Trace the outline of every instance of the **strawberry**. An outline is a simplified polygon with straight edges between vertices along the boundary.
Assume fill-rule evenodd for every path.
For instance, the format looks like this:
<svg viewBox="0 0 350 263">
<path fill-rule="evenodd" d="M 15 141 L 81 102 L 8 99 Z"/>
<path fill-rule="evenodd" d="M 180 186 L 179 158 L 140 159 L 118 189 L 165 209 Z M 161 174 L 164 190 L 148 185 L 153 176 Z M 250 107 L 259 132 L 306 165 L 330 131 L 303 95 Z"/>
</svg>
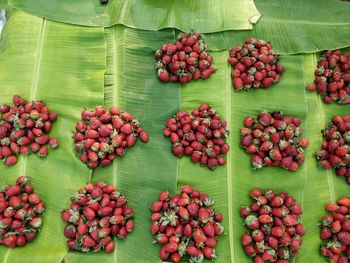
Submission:
<svg viewBox="0 0 350 263">
<path fill-rule="evenodd" d="M 36 236 L 36 232 L 28 232 L 24 234 L 27 242 L 30 242 L 34 240 Z"/>
<path fill-rule="evenodd" d="M 129 234 L 130 233 L 134 231 L 134 224 L 133 219 L 132 221 L 131 219 L 127 221 L 126 226 L 126 230 Z"/>
<path fill-rule="evenodd" d="M 10 235 L 6 237 L 3 240 L 3 244 L 4 244 L 9 247 L 12 248 L 16 248 L 17 245 L 16 244 L 17 239 L 16 235 Z"/>
<path fill-rule="evenodd" d="M 163 202 L 161 201 L 157 201 L 153 203 L 151 209 L 153 212 L 159 212 L 161 209 L 163 205 Z"/>
<path fill-rule="evenodd" d="M 45 157 L 47 155 L 48 151 L 48 147 L 47 146 L 43 146 L 39 149 L 38 154 L 40 157 Z"/>
<path fill-rule="evenodd" d="M 89 236 L 84 236 L 82 239 L 82 246 L 85 247 L 90 248 L 95 246 L 96 244 L 96 242 Z"/>
<path fill-rule="evenodd" d="M 297 215 L 296 215 L 288 214 L 290 215 L 286 215 L 283 220 L 285 225 L 288 226 L 294 226 L 298 224 L 298 220 Z"/>
<path fill-rule="evenodd" d="M 331 229 L 332 233 L 338 233 L 341 229 L 341 223 L 337 220 L 331 223 Z"/>
<path fill-rule="evenodd" d="M 188 219 L 189 215 L 189 213 L 187 209 L 181 206 L 180 205 L 178 213 L 180 217 L 186 220 Z"/>
<path fill-rule="evenodd" d="M 11 197 L 10 197 L 9 201 L 9 205 L 15 208 L 19 208 L 23 206 L 22 200 L 17 196 L 13 196 Z"/>
<path fill-rule="evenodd" d="M 165 82 L 169 82 L 170 79 L 169 72 L 163 69 L 159 69 L 158 72 L 158 76 L 160 80 L 160 81 Z"/>
<path fill-rule="evenodd" d="M 110 252 L 114 251 L 115 247 L 115 243 L 111 241 L 111 242 L 108 243 L 105 247 L 106 254 L 107 253 L 112 253 Z"/>
<path fill-rule="evenodd" d="M 245 233 L 246 234 L 242 235 L 241 240 L 242 245 L 245 246 L 251 244 L 252 240 L 252 238 L 249 234 Z"/>
<path fill-rule="evenodd" d="M 272 219 L 269 215 L 260 215 L 258 218 L 259 222 L 263 224 L 267 224 L 271 223 Z"/>
<path fill-rule="evenodd" d="M 350 198 L 342 198 L 338 200 L 338 204 L 339 204 L 346 207 L 350 207 Z"/>
<path fill-rule="evenodd" d="M 282 237 L 285 231 L 281 226 L 275 226 L 277 227 L 272 227 L 271 230 L 271 234 L 275 237 Z"/>
<path fill-rule="evenodd" d="M 245 220 L 245 224 L 249 229 L 253 230 L 258 228 L 259 226 L 259 222 L 258 218 L 254 215 L 248 215 Z"/>
<path fill-rule="evenodd" d="M 86 219 L 90 221 L 94 219 L 96 215 L 95 216 L 95 211 L 88 207 L 86 207 L 83 213 L 86 218 Z"/>
<path fill-rule="evenodd" d="M 18 185 L 11 185 L 7 187 L 6 186 L 5 193 L 8 197 L 17 196 L 19 195 L 21 191 L 21 187 Z"/>
<path fill-rule="evenodd" d="M 29 203 L 33 204 L 34 205 L 39 204 L 41 200 L 40 201 L 40 197 L 36 194 L 32 193 L 34 194 L 30 194 L 28 198 Z"/>
<path fill-rule="evenodd" d="M 201 250 L 192 245 L 189 245 L 187 248 L 187 250 L 188 254 L 192 257 L 199 257 L 201 254 L 202 256 L 202 254 Z"/>
<path fill-rule="evenodd" d="M 141 141 L 146 142 L 148 142 L 149 138 L 148 134 L 146 132 L 142 132 L 141 131 L 140 136 Z"/>
<path fill-rule="evenodd" d="M 192 226 L 190 224 L 186 224 L 183 231 L 183 235 L 186 237 L 190 237 L 192 234 Z"/>
<path fill-rule="evenodd" d="M 271 206 L 275 207 L 279 207 L 282 206 L 282 205 L 284 202 L 282 198 L 278 196 L 274 197 L 271 201 Z"/>
<path fill-rule="evenodd" d="M 29 223 L 30 226 L 34 228 L 40 228 L 42 224 L 42 221 L 40 217 L 33 217 Z"/>
<path fill-rule="evenodd" d="M 207 247 L 207 246 L 203 248 L 202 251 L 205 258 L 210 259 L 215 259 L 216 257 L 215 250 L 213 248 L 209 247 Z"/>
<path fill-rule="evenodd" d="M 74 239 L 76 234 L 76 230 L 74 226 L 72 225 L 67 225 L 64 229 L 64 236 L 70 239 Z"/>
<path fill-rule="evenodd" d="M 23 235 L 19 235 L 18 237 L 17 235 L 16 245 L 17 247 L 21 247 L 25 246 L 25 245 L 27 242 L 24 236 Z"/>
<path fill-rule="evenodd" d="M 203 228 L 203 230 L 205 234 L 206 237 L 214 237 L 215 233 L 215 232 L 214 228 L 212 224 L 206 224 Z"/>
</svg>

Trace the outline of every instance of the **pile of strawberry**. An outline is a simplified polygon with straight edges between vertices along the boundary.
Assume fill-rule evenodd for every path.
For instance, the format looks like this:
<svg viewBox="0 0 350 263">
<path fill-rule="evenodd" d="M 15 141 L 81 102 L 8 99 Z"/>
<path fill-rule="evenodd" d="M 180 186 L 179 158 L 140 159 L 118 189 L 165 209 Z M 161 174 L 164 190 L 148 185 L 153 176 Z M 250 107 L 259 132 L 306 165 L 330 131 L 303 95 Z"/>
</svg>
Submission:
<svg viewBox="0 0 350 263">
<path fill-rule="evenodd" d="M 322 218 L 320 226 L 321 226 L 321 232 L 320 236 L 323 241 L 321 248 L 321 252 L 323 256 L 329 258 L 330 262 L 337 263 L 348 263 L 348 259 L 350 255 L 350 198 L 342 198 L 338 200 L 337 204 L 333 204 L 331 203 L 326 205 L 326 209 L 330 214 Z"/>
<path fill-rule="evenodd" d="M 350 116 L 335 116 L 330 124 L 322 131 L 324 139 L 324 141 L 322 144 L 321 150 L 316 153 L 316 157 L 319 162 L 320 166 L 327 169 L 335 168 L 337 176 L 346 176 L 348 184 L 350 181 Z"/>
<path fill-rule="evenodd" d="M 249 90 L 253 88 L 257 89 L 261 87 L 264 88 L 268 88 L 275 83 L 279 82 L 280 78 L 284 71 L 283 67 L 279 62 L 279 56 L 275 54 L 270 43 L 269 43 L 264 40 L 258 40 L 254 38 L 249 38 L 242 46 L 240 45 L 230 49 L 228 62 L 232 65 L 233 69 L 231 75 L 233 79 L 233 86 L 235 90 Z"/>
<path fill-rule="evenodd" d="M 121 112 L 119 108 L 115 107 L 108 109 L 102 106 L 97 106 L 95 110 L 91 110 L 85 109 L 81 115 L 82 120 L 78 121 L 76 124 L 76 131 L 74 135 L 74 139 L 76 143 L 76 149 L 80 154 L 80 158 L 82 162 L 86 163 L 88 167 L 93 169 L 99 166 L 109 166 L 116 156 L 118 157 L 123 156 L 127 148 L 132 147 L 135 143 L 137 137 L 140 137 L 141 141 L 146 142 L 148 141 L 148 134 L 139 126 L 139 122 L 133 118 L 131 114 L 127 112 Z"/>
<path fill-rule="evenodd" d="M 339 104 L 346 104 L 350 103 L 350 52 L 343 54 L 343 52 L 339 50 L 332 51 L 330 50 L 326 50 L 317 65 L 317 68 L 314 73 L 315 77 L 314 84 L 309 84 L 307 88 L 310 91 L 315 91 L 322 96 L 325 103 L 331 103 L 335 101 Z"/>
<path fill-rule="evenodd" d="M 132 219 L 133 213 L 133 209 L 127 205 L 127 199 L 118 191 L 112 185 L 108 185 L 102 182 L 98 182 L 95 184 L 89 183 L 83 188 L 78 190 L 73 198 L 69 209 L 64 210 L 61 215 L 66 224 L 64 231 L 64 235 L 68 238 L 67 243 L 68 247 L 72 250 L 87 252 L 92 251 L 97 252 L 102 249 L 109 253 L 113 251 L 115 247 L 115 242 L 111 239 L 115 236 L 123 239 L 134 230 L 134 223 Z"/>
<path fill-rule="evenodd" d="M 151 207 L 152 213 L 151 217 L 152 221 L 151 226 L 151 232 L 155 239 L 155 242 L 161 244 L 160 253 L 161 260 L 166 261 L 179 262 L 184 257 L 189 256 L 189 262 L 202 262 L 204 258 L 213 260 L 216 258 L 215 247 L 217 242 L 216 237 L 223 235 L 224 231 L 220 223 L 222 222 L 222 216 L 220 212 L 215 212 L 212 206 L 214 202 L 205 193 L 201 193 L 188 185 L 182 185 L 181 194 L 176 194 L 170 198 L 168 191 L 161 191 L 158 201 L 154 202 Z"/>
<path fill-rule="evenodd" d="M 255 263 L 271 262 L 286 263 L 293 257 L 295 258 L 302 243 L 302 237 L 305 233 L 305 228 L 300 222 L 300 216 L 302 212 L 300 205 L 296 203 L 293 196 L 285 192 L 276 195 L 272 189 L 264 192 L 254 189 L 249 193 L 254 201 L 249 207 L 243 206 L 240 211 L 240 215 L 245 218 L 245 226 L 251 231 L 242 235 L 241 242 L 247 255 L 254 258 Z"/>
<path fill-rule="evenodd" d="M 207 166 L 211 169 L 215 169 L 219 165 L 226 165 L 226 160 L 222 155 L 227 153 L 229 149 L 229 145 L 224 142 L 225 138 L 228 137 L 227 123 L 225 120 L 221 120 L 220 116 L 207 104 L 202 104 L 197 110 L 193 110 L 191 114 L 187 112 L 179 112 L 171 118 L 166 121 L 163 134 L 170 139 L 173 144 L 172 151 L 177 157 L 181 158 L 184 154 L 191 156 L 192 162 L 195 163 L 199 163 L 203 166 Z"/>
<path fill-rule="evenodd" d="M 48 152 L 48 144 L 54 149 L 58 147 L 58 140 L 49 136 L 48 133 L 51 131 L 52 123 L 56 121 L 57 117 L 56 113 L 50 111 L 44 103 L 40 101 L 29 102 L 14 94 L 13 99 L 13 104 L 12 106 L 5 104 L 0 106 L 0 114 L 2 114 L 0 121 L 0 159 L 4 159 L 4 163 L 9 166 L 11 166 L 17 163 L 17 155 L 20 154 L 27 155 L 31 152 L 37 153 L 41 157 L 45 157 Z"/>
<path fill-rule="evenodd" d="M 208 49 L 201 36 L 199 33 L 182 33 L 178 36 L 178 40 L 173 44 L 169 43 L 163 44 L 161 50 L 156 50 L 155 56 L 157 60 L 156 67 L 158 71 L 158 76 L 161 82 L 179 82 L 183 84 L 187 83 L 193 80 L 196 80 L 200 78 L 204 79 L 208 79 L 211 74 L 215 72 L 215 68 L 212 64 L 213 59 L 211 55 L 208 54 Z"/>
<path fill-rule="evenodd" d="M 42 221 L 41 218 L 44 212 L 44 204 L 38 195 L 33 192 L 33 187 L 29 182 L 29 178 L 22 176 L 17 178 L 15 185 L 8 185 L 2 188 L 0 195 L 0 244 L 3 244 L 11 248 L 21 247 L 34 240 L 42 225 Z"/>
<path fill-rule="evenodd" d="M 252 154 L 251 161 L 253 169 L 259 169 L 265 166 L 280 166 L 290 171 L 296 171 L 300 165 L 304 162 L 304 149 L 308 146 L 309 142 L 307 138 L 302 138 L 303 128 L 300 127 L 301 119 L 296 117 L 286 116 L 281 112 L 275 112 L 269 113 L 263 110 L 258 116 L 256 120 L 252 117 L 246 117 L 244 121 L 244 127 L 240 129 L 241 137 L 241 146 L 245 149 L 245 153 Z"/>
</svg>

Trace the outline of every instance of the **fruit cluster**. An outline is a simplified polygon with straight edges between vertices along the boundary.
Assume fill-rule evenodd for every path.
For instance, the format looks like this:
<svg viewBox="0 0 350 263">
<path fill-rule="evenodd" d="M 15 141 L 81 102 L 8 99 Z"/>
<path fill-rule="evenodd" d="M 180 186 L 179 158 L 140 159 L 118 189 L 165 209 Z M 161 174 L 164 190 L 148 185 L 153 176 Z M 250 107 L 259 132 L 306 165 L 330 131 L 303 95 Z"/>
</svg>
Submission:
<svg viewBox="0 0 350 263">
<path fill-rule="evenodd" d="M 347 176 L 347 182 L 350 183 L 350 116 L 335 116 L 330 124 L 322 131 L 324 139 L 324 141 L 322 144 L 321 150 L 316 153 L 316 157 L 319 162 L 320 166 L 326 169 L 336 168 L 336 174 L 339 176 Z"/>
<path fill-rule="evenodd" d="M 216 258 L 215 251 L 215 247 L 217 242 L 216 237 L 223 235 L 224 231 L 220 223 L 222 222 L 222 215 L 218 211 L 216 214 L 212 206 L 214 202 L 205 194 L 193 189 L 188 185 L 182 185 L 181 194 L 176 194 L 170 198 L 168 191 L 161 191 L 158 201 L 154 202 L 151 207 L 152 213 L 151 217 L 152 221 L 151 226 L 151 232 L 155 239 L 155 242 L 161 244 L 160 253 L 161 260 L 166 261 L 179 262 L 181 258 L 187 255 L 190 257 L 188 262 L 202 262 L 204 258 L 213 260 Z"/>
<path fill-rule="evenodd" d="M 232 65 L 233 69 L 231 75 L 233 79 L 233 86 L 235 90 L 249 90 L 252 88 L 269 88 L 273 83 L 277 83 L 284 71 L 283 67 L 279 62 L 279 56 L 275 54 L 270 43 L 269 43 L 264 40 L 258 40 L 254 38 L 248 38 L 242 46 L 240 45 L 230 49 L 228 62 Z"/>
<path fill-rule="evenodd" d="M 333 204 L 331 203 L 326 205 L 326 209 L 330 214 L 322 218 L 320 226 L 321 226 L 321 232 L 320 236 L 323 241 L 321 248 L 321 252 L 323 256 L 329 258 L 330 262 L 337 263 L 347 263 L 350 256 L 350 219 L 349 221 L 350 213 L 350 198 L 342 198 L 338 200 L 337 204 Z"/>
<path fill-rule="evenodd" d="M 87 164 L 87 166 L 93 169 L 99 166 L 109 166 L 116 156 L 123 156 L 127 148 L 132 147 L 135 143 L 137 137 L 139 136 L 143 142 L 148 142 L 148 134 L 139 126 L 139 122 L 133 118 L 133 116 L 127 112 L 121 112 L 119 108 L 115 107 L 111 107 L 109 110 L 102 106 L 97 106 L 95 110 L 91 110 L 85 109 L 81 114 L 81 120 L 76 123 L 76 131 L 74 135 L 74 139 L 76 143 L 76 149 L 80 154 L 81 161 Z"/>
<path fill-rule="evenodd" d="M 45 208 L 44 204 L 38 195 L 33 192 L 33 187 L 29 182 L 29 178 L 22 176 L 17 178 L 15 185 L 8 185 L 4 187 L 0 193 L 0 244 L 3 244 L 11 248 L 21 247 L 34 240 L 42 225 L 41 215 L 43 215 Z"/>
<path fill-rule="evenodd" d="M 52 123 L 56 121 L 57 117 L 56 113 L 50 111 L 43 102 L 39 101 L 29 102 L 17 95 L 13 95 L 13 104 L 12 106 L 5 104 L 0 106 L 0 114 L 2 114 L 0 121 L 0 159 L 4 159 L 4 163 L 9 166 L 11 166 L 17 163 L 17 155 L 20 154 L 27 155 L 31 152 L 37 153 L 41 157 L 47 156 L 48 150 L 47 143 L 53 148 L 57 148 L 59 143 L 57 139 L 49 137 L 48 134 L 51 131 Z"/>
<path fill-rule="evenodd" d="M 256 120 L 252 117 L 246 117 L 244 121 L 244 127 L 240 129 L 241 137 L 241 146 L 245 149 L 245 153 L 252 154 L 251 161 L 253 169 L 259 169 L 265 166 L 280 166 L 290 171 L 296 171 L 300 165 L 304 162 L 304 149 L 308 146 L 309 142 L 307 138 L 302 138 L 303 128 L 300 127 L 301 119 L 296 117 L 285 116 L 281 111 L 269 113 L 263 110 L 258 116 Z"/>
<path fill-rule="evenodd" d="M 314 73 L 315 77 L 314 84 L 309 84 L 307 88 L 310 91 L 315 91 L 322 96 L 325 103 L 331 103 L 335 101 L 340 104 L 346 104 L 350 103 L 350 52 L 344 54 L 339 50 L 332 51 L 326 50 L 317 65 L 317 67 Z"/>
<path fill-rule="evenodd" d="M 240 215 L 245 218 L 245 225 L 251 232 L 242 235 L 241 242 L 247 255 L 254 258 L 255 263 L 271 262 L 286 263 L 293 257 L 295 258 L 302 243 L 302 237 L 305 233 L 305 228 L 300 222 L 300 216 L 302 212 L 300 205 L 296 203 L 293 196 L 285 192 L 278 194 L 271 190 L 264 192 L 254 189 L 249 193 L 254 201 L 249 207 L 243 206 L 240 211 Z"/>
<path fill-rule="evenodd" d="M 204 79 L 208 79 L 211 74 L 215 72 L 215 68 L 212 64 L 213 58 L 208 54 L 208 50 L 206 45 L 202 39 L 202 36 L 198 33 L 182 33 L 178 36 L 178 40 L 173 44 L 169 43 L 163 44 L 161 50 L 156 50 L 155 56 L 157 60 L 156 67 L 158 71 L 158 76 L 161 82 L 179 82 L 183 84 L 187 83 L 193 80 L 196 80 L 200 78 Z"/>
<path fill-rule="evenodd" d="M 206 166 L 211 169 L 215 169 L 218 165 L 222 165 L 226 164 L 226 159 L 221 155 L 227 153 L 229 149 L 229 145 L 225 143 L 224 139 L 228 136 L 227 123 L 225 120 L 221 120 L 220 116 L 207 104 L 202 104 L 197 110 L 193 110 L 191 114 L 187 112 L 179 112 L 171 118 L 166 121 L 165 127 L 163 134 L 170 139 L 173 144 L 172 151 L 176 156 L 180 158 L 184 155 L 190 155 L 193 163 L 198 163 L 199 161 L 201 165 Z"/>
<path fill-rule="evenodd" d="M 72 199 L 72 202 L 69 209 L 64 210 L 61 215 L 66 224 L 64 231 L 64 235 L 68 238 L 67 243 L 68 247 L 72 250 L 87 252 L 92 251 L 97 252 L 103 249 L 108 253 L 112 252 L 115 248 L 115 244 L 112 240 L 113 236 L 124 239 L 128 233 L 134 232 L 134 223 L 131 217 L 133 216 L 133 209 L 127 205 L 127 199 L 118 191 L 112 185 L 108 185 L 102 182 L 98 182 L 95 184 L 89 183 L 83 188 L 78 190 Z"/>
</svg>

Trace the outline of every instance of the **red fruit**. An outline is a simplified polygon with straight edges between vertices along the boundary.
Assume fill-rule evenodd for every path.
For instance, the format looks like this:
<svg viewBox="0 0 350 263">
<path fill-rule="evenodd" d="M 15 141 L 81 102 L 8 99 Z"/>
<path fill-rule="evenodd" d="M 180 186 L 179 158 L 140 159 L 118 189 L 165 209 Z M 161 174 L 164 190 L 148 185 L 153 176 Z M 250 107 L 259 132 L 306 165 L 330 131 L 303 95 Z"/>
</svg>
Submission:
<svg viewBox="0 0 350 263">
<path fill-rule="evenodd" d="M 243 89 L 244 83 L 242 79 L 243 78 L 234 78 L 233 85 L 236 90 L 240 90 Z"/>
<path fill-rule="evenodd" d="M 11 166 L 17 163 L 17 157 L 13 155 L 10 155 L 12 156 L 8 156 L 5 160 L 4 163 L 6 164 L 4 165 Z"/>
<path fill-rule="evenodd" d="M 263 159 L 261 157 L 257 155 L 253 155 L 251 159 L 253 169 L 258 169 L 262 168 L 263 163 Z"/>
<path fill-rule="evenodd" d="M 176 145 L 176 144 L 172 147 L 172 151 L 177 157 L 181 158 L 184 154 L 184 148 L 180 145 Z"/>
<path fill-rule="evenodd" d="M 27 242 L 24 236 L 23 235 L 19 235 L 18 237 L 17 235 L 16 246 L 20 247 L 24 246 Z"/>
<path fill-rule="evenodd" d="M 90 236 L 85 236 L 84 238 L 83 236 L 82 242 L 82 246 L 89 248 L 93 247 L 97 244 L 96 243 Z"/>
<path fill-rule="evenodd" d="M 201 250 L 192 245 L 189 245 L 187 248 L 187 250 L 188 254 L 192 257 L 198 257 L 202 254 Z"/>
<path fill-rule="evenodd" d="M 338 204 L 339 204 L 346 207 L 350 207 L 350 198 L 342 198 L 338 200 Z"/>
<path fill-rule="evenodd" d="M 126 224 L 126 230 L 129 234 L 130 233 L 134 231 L 134 224 L 133 220 L 128 220 Z"/>
<path fill-rule="evenodd" d="M 140 137 L 141 141 L 146 142 L 148 142 L 149 138 L 148 139 L 148 134 L 146 132 L 142 132 L 140 135 Z"/>
<path fill-rule="evenodd" d="M 221 223 L 223 219 L 223 217 L 221 213 L 219 212 L 217 212 L 214 216 L 216 222 L 217 222 Z"/>
<path fill-rule="evenodd" d="M 193 234 L 193 238 L 196 243 L 196 244 L 200 244 L 205 242 L 206 238 L 206 237 L 202 229 L 198 228 L 196 229 L 195 229 Z"/>
<path fill-rule="evenodd" d="M 86 224 L 82 223 L 79 223 L 77 230 L 79 234 L 83 236 L 84 235 L 88 232 L 88 228 Z"/>
<path fill-rule="evenodd" d="M 160 256 L 161 260 L 167 260 L 169 257 L 169 253 L 165 252 L 165 247 L 164 245 L 161 249 L 160 247 Z"/>
<path fill-rule="evenodd" d="M 214 259 L 216 258 L 215 251 L 213 248 L 209 247 L 207 247 L 207 246 L 203 248 L 202 251 L 205 258 L 210 259 Z"/>
<path fill-rule="evenodd" d="M 282 198 L 279 196 L 275 196 L 277 197 L 274 197 L 271 201 L 270 205 L 274 207 L 278 207 L 282 206 L 284 202 Z"/>
<path fill-rule="evenodd" d="M 95 211 L 88 207 L 86 207 L 83 213 L 86 218 L 86 219 L 90 221 L 94 219 L 96 215 L 95 212 Z"/>
<path fill-rule="evenodd" d="M 170 78 L 168 71 L 161 69 L 159 69 L 158 72 L 158 76 L 160 80 L 160 81 L 165 82 L 169 82 Z"/>
<path fill-rule="evenodd" d="M 342 231 L 340 232 L 339 232 L 337 236 L 339 241 L 343 244 L 346 245 L 350 245 L 350 233 L 348 232 Z"/>
<path fill-rule="evenodd" d="M 298 219 L 297 215 L 288 214 L 290 215 L 286 215 L 284 218 L 284 220 L 283 220 L 286 226 L 294 226 L 298 224 Z"/>
<path fill-rule="evenodd" d="M 30 242 L 34 240 L 36 236 L 36 232 L 28 232 L 30 233 L 26 233 L 24 234 L 27 242 Z"/>
<path fill-rule="evenodd" d="M 21 187 L 18 185 L 11 185 L 5 188 L 5 193 L 8 197 L 17 196 L 19 195 L 21 191 Z"/>
<path fill-rule="evenodd" d="M 178 212 L 178 216 L 179 214 L 180 218 L 182 218 L 186 220 L 189 218 L 189 214 L 187 209 L 181 206 L 180 205 Z"/>
<path fill-rule="evenodd" d="M 275 226 L 277 227 L 272 227 L 271 232 L 271 234 L 275 237 L 282 237 L 284 233 L 284 229 L 280 226 Z"/>
<path fill-rule="evenodd" d="M 47 146 L 43 146 L 39 149 L 38 154 L 40 157 L 45 157 L 47 155 L 48 151 L 48 147 Z"/>
<path fill-rule="evenodd" d="M 248 245 L 252 243 L 252 238 L 249 234 L 245 233 L 246 234 L 242 235 L 241 242 L 243 246 L 244 246 Z"/>
<path fill-rule="evenodd" d="M 263 87 L 266 88 L 270 87 L 273 83 L 273 78 L 264 78 L 261 82 Z"/>
<path fill-rule="evenodd" d="M 5 245 L 11 248 L 16 248 L 17 236 L 15 235 L 10 235 L 6 237 L 2 240 Z"/>
<path fill-rule="evenodd" d="M 192 226 L 190 224 L 186 224 L 184 228 L 183 233 L 185 237 L 188 237 L 192 235 Z"/>
<path fill-rule="evenodd" d="M 30 194 L 28 198 L 29 203 L 33 204 L 35 205 L 40 203 L 40 197 L 36 194 Z"/>
<path fill-rule="evenodd" d="M 259 222 L 263 224 L 269 224 L 272 220 L 272 218 L 268 215 L 260 215 L 258 218 Z"/>
<path fill-rule="evenodd" d="M 244 246 L 244 250 L 246 255 L 250 257 L 252 257 L 256 255 L 256 253 L 255 248 L 251 245 L 246 245 L 248 246 Z"/>
<path fill-rule="evenodd" d="M 64 229 L 64 236 L 70 239 L 74 239 L 76 234 L 76 230 L 74 226 L 72 225 L 67 225 Z"/>
<path fill-rule="evenodd" d="M 341 224 L 338 220 L 331 223 L 331 229 L 332 233 L 338 233 L 341 229 Z"/>
<path fill-rule="evenodd" d="M 299 224 L 295 227 L 296 233 L 297 235 L 301 236 L 305 234 L 305 229 L 303 225 Z"/>
</svg>

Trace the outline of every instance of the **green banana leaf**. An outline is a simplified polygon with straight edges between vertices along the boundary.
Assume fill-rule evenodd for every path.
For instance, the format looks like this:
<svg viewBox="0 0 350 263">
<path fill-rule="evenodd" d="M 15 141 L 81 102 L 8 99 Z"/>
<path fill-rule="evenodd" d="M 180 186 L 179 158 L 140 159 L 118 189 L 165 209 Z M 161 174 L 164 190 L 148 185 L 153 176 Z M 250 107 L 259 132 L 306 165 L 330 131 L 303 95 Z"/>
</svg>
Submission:
<svg viewBox="0 0 350 263">
<path fill-rule="evenodd" d="M 202 0 L 183 1 L 177 0 L 168 1 L 146 0 L 109 0 L 108 5 L 101 5 L 99 0 L 53 0 L 49 1 L 41 0 L 32 1 L 28 0 L 9 0 L 10 4 L 17 8 L 42 17 L 61 22 L 90 26 L 101 26 L 106 27 L 117 24 L 121 24 L 138 29 L 153 30 L 157 30 L 165 28 L 177 28 L 183 31 L 187 31 L 196 30 L 200 32 L 215 32 L 225 30 L 246 30 L 252 28 L 252 24 L 256 23 L 260 16 L 252 0 L 238 1 L 240 0 L 224 0 L 220 1 Z"/>
<path fill-rule="evenodd" d="M 9 3 L 8 5 L 8 0 L 0 0 L 0 9 L 2 9 L 9 10 L 10 8 Z"/>
<path fill-rule="evenodd" d="M 350 46 L 350 21 L 349 17 L 350 9 L 350 3 L 336 0 L 310 0 L 306 1 L 298 0 L 282 0 L 278 1 L 272 0 L 255 0 L 256 6 L 261 13 L 262 17 L 251 31 L 225 31 L 206 35 L 208 45 L 211 49 L 216 51 L 231 48 L 235 45 L 243 43 L 247 38 L 254 37 L 270 41 L 277 52 L 283 54 L 312 53 L 322 50 L 329 49 L 336 49 Z"/>
<path fill-rule="evenodd" d="M 42 159 L 33 154 L 26 157 L 21 157 L 15 166 L 10 167 L 0 164 L 0 184 L 14 183 L 18 176 L 25 175 L 30 178 L 36 191 L 45 203 L 46 209 L 43 220 L 43 226 L 37 238 L 31 243 L 22 248 L 8 249 L 4 246 L 0 246 L 0 262 L 60 262 L 64 256 L 67 250 L 62 230 L 64 226 L 63 222 L 60 218 L 60 212 L 69 206 L 69 197 L 73 195 L 77 189 L 90 180 L 92 172 L 81 163 L 73 150 L 72 131 L 83 107 L 93 107 L 103 101 L 105 57 L 104 35 L 102 29 L 70 26 L 31 16 L 21 12 L 15 12 L 10 17 L 2 33 L 0 49 L 0 72 L 1 92 L 0 103 L 11 103 L 13 94 L 18 94 L 29 100 L 43 100 L 52 111 L 58 112 L 59 116 L 50 135 L 57 137 L 60 141 L 60 146 L 58 150 L 51 150 L 46 158 Z"/>
<path fill-rule="evenodd" d="M 29 99 L 43 99 L 52 110 L 60 115 L 51 133 L 61 141 L 60 148 L 42 159 L 36 156 L 21 157 L 18 164 L 10 168 L 0 163 L 0 184 L 11 183 L 20 175 L 25 174 L 31 178 L 35 188 L 45 202 L 47 207 L 42 230 L 37 239 L 27 246 L 13 250 L 0 246 L 0 260 L 7 262 L 59 262 L 64 258 L 66 262 L 160 262 L 158 255 L 159 245 L 152 245 L 152 237 L 149 232 L 149 208 L 161 190 L 168 189 L 172 195 L 184 184 L 190 184 L 195 188 L 206 192 L 216 201 L 215 208 L 223 213 L 226 235 L 219 238 L 217 249 L 218 263 L 237 262 L 253 262 L 244 253 L 239 238 L 246 231 L 239 213 L 239 207 L 250 203 L 249 191 L 256 186 L 265 189 L 272 188 L 278 192 L 289 191 L 304 208 L 303 222 L 308 229 L 297 262 L 327 262 L 319 254 L 320 243 L 318 221 L 325 212 L 324 205 L 348 194 L 349 187 L 343 178 L 337 177 L 332 169 L 328 171 L 318 168 L 313 153 L 319 149 L 322 140 L 321 131 L 335 114 L 346 115 L 349 111 L 349 105 L 325 105 L 315 93 L 306 93 L 304 86 L 313 80 L 313 72 L 320 54 L 296 55 L 282 55 L 281 62 L 285 67 L 285 72 L 279 83 L 268 89 L 235 93 L 231 87 L 230 67 L 226 62 L 228 51 L 212 52 L 217 70 L 207 81 L 200 80 L 184 85 L 159 83 L 154 67 L 155 61 L 153 55 L 163 42 L 174 41 L 176 33 L 172 28 L 158 32 L 138 30 L 118 25 L 107 29 L 73 26 L 37 18 L 19 11 L 12 11 L 3 32 L 0 44 L 0 68 L 1 92 L 0 103 L 8 103 L 15 92 Z M 108 183 L 114 183 L 127 197 L 135 212 L 135 231 L 124 240 L 118 240 L 114 253 L 85 254 L 68 252 L 63 234 L 64 225 L 60 217 L 60 212 L 69 206 L 69 199 L 77 189 L 90 180 L 94 181 L 103 180 Z M 306 152 L 306 162 L 297 172 L 292 173 L 279 168 L 267 168 L 256 171 L 251 169 L 250 158 L 239 146 L 239 130 L 246 115 L 256 116 L 260 110 L 282 110 L 287 114 L 302 118 L 306 136 L 312 141 Z M 91 171 L 80 160 L 71 137 L 77 120 L 83 107 L 92 108 L 98 105 L 117 105 L 139 119 L 143 128 L 150 133 L 150 141 L 146 144 L 139 142 L 121 159 L 115 160 L 111 166 Z M 166 119 L 180 110 L 193 110 L 203 103 L 210 103 L 229 123 L 230 135 L 228 139 L 231 149 L 227 156 L 228 164 L 213 171 L 190 162 L 189 158 L 178 159 L 172 154 L 170 141 L 161 135 Z"/>
</svg>

